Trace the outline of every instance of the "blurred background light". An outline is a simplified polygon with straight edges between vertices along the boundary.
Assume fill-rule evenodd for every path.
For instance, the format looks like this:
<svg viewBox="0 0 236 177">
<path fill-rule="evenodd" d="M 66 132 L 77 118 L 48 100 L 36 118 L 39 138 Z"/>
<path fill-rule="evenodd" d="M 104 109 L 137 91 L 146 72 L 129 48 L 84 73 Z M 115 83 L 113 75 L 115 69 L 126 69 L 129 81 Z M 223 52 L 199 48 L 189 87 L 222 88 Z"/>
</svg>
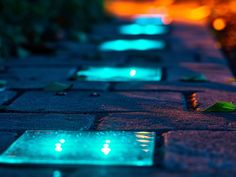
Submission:
<svg viewBox="0 0 236 177">
<path fill-rule="evenodd" d="M 156 35 L 165 34 L 167 32 L 167 28 L 165 26 L 149 24 L 145 25 L 133 24 L 128 24 L 130 25 L 125 25 L 120 27 L 120 32 L 121 34 L 130 35 Z"/>
<path fill-rule="evenodd" d="M 119 51 L 136 50 L 142 51 L 149 50 L 157 50 L 164 49 L 166 46 L 165 42 L 161 40 L 157 40 L 139 39 L 133 40 L 117 39 L 119 40 L 107 41 L 105 42 L 100 45 L 100 50 L 105 51 Z"/>
<path fill-rule="evenodd" d="M 211 12 L 209 7 L 205 5 L 203 6 L 202 6 L 195 8 L 190 11 L 189 18 L 193 20 L 201 20 L 208 17 L 209 16 Z"/>
<path fill-rule="evenodd" d="M 214 20 L 212 24 L 214 29 L 218 31 L 224 30 L 225 29 L 227 24 L 226 23 L 226 22 L 224 18 L 218 18 Z"/>
</svg>

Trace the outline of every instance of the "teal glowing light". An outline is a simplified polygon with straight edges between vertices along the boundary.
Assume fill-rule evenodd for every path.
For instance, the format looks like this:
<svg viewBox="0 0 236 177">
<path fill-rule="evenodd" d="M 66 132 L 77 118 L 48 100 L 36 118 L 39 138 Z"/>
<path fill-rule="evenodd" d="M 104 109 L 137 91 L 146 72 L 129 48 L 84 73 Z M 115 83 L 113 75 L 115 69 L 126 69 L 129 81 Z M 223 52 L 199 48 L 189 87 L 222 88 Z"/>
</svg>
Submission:
<svg viewBox="0 0 236 177">
<path fill-rule="evenodd" d="M 53 177 L 62 177 L 62 173 L 60 171 L 56 170 L 53 172 Z"/>
<path fill-rule="evenodd" d="M 153 24 L 145 25 L 131 24 L 129 25 L 125 25 L 120 27 L 120 32 L 121 34 L 130 35 L 156 35 L 165 34 L 167 32 L 167 28 L 165 26 L 157 25 L 151 25 Z"/>
<path fill-rule="evenodd" d="M 140 14 L 142 15 L 137 15 L 134 19 L 134 23 L 141 25 L 146 25 L 150 24 L 157 25 L 162 25 L 166 24 L 164 23 L 166 16 L 162 14 Z"/>
<path fill-rule="evenodd" d="M 137 73 L 136 69 L 131 69 L 130 72 L 130 77 L 135 77 Z"/>
<path fill-rule="evenodd" d="M 53 164 L 70 165 L 120 165 L 143 166 L 148 166 L 153 165 L 154 144 L 155 140 L 155 133 L 149 132 L 120 132 L 116 131 L 102 132 L 92 132 L 80 131 L 76 132 L 70 131 L 26 131 L 23 135 L 10 146 L 0 157 L 0 163 L 9 164 L 48 164 L 55 165 Z M 59 172 L 55 170 L 54 176 L 56 177 L 61 176 Z"/>
<path fill-rule="evenodd" d="M 139 39 L 135 40 L 124 40 L 120 39 L 118 40 L 108 41 L 101 44 L 100 46 L 100 50 L 105 51 L 119 51 L 136 50 L 144 51 L 147 50 L 157 50 L 164 49 L 166 45 L 164 41 L 158 40 Z"/>
<path fill-rule="evenodd" d="M 77 73 L 77 77 L 80 78 L 86 78 L 86 81 L 111 81 L 109 82 L 116 81 L 120 82 L 135 81 L 160 81 L 162 77 L 162 72 L 160 68 L 146 68 L 136 67 L 138 68 L 121 67 L 115 68 L 117 67 L 91 67 L 84 70 L 78 71 Z"/>
</svg>

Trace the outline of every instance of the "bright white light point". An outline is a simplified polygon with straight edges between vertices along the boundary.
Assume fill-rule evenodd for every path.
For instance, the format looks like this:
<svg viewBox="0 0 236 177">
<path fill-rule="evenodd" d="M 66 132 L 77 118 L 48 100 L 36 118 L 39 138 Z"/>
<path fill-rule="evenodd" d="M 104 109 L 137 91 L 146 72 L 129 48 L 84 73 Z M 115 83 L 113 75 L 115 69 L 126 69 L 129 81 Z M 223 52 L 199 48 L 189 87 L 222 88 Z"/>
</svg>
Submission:
<svg viewBox="0 0 236 177">
<path fill-rule="evenodd" d="M 62 151 L 62 147 L 60 146 L 63 146 L 59 143 L 58 143 L 54 146 L 56 146 L 55 149 L 55 151 L 60 152 Z"/>
<path fill-rule="evenodd" d="M 137 71 L 134 69 L 133 68 L 130 72 L 130 76 L 133 77 L 136 75 Z"/>
<path fill-rule="evenodd" d="M 57 147 L 56 146 L 55 151 L 60 152 L 62 151 L 62 148 L 61 147 Z"/>
<path fill-rule="evenodd" d="M 105 144 L 103 145 L 104 147 L 100 150 L 105 154 L 103 155 L 108 155 L 110 153 L 111 149 L 109 148 L 109 144 Z"/>
<path fill-rule="evenodd" d="M 54 145 L 57 147 L 62 145 L 60 144 L 62 143 L 58 143 Z"/>
<path fill-rule="evenodd" d="M 143 149 L 143 151 L 147 153 L 148 152 L 150 151 L 147 149 Z"/>
<path fill-rule="evenodd" d="M 106 140 L 107 145 L 108 144 L 112 142 L 110 140 Z"/>
<path fill-rule="evenodd" d="M 61 143 L 65 143 L 65 139 L 62 139 L 58 141 Z"/>
</svg>

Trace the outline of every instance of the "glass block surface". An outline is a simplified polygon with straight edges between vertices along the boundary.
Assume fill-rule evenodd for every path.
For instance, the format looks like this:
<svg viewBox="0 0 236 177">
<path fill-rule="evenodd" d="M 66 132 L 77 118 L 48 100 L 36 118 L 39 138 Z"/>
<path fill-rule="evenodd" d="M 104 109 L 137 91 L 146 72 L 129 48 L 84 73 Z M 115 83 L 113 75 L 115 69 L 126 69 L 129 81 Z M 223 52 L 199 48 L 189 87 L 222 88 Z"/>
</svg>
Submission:
<svg viewBox="0 0 236 177">
<path fill-rule="evenodd" d="M 126 40 L 121 39 L 117 40 L 107 41 L 100 45 L 100 50 L 103 51 L 119 51 L 136 50 L 140 51 L 151 50 L 158 50 L 163 49 L 166 47 L 166 43 L 164 41 L 160 40 L 152 40 L 144 39 Z"/>
<path fill-rule="evenodd" d="M 155 133 L 149 132 L 91 132 L 81 131 L 77 132 L 59 131 L 26 131 L 23 135 L 10 146 L 0 157 L 0 163 L 13 164 L 53 164 L 68 165 L 114 165 L 145 166 L 149 166 L 153 165 L 154 144 L 155 140 Z"/>
<path fill-rule="evenodd" d="M 157 25 L 151 25 L 153 24 L 146 25 L 130 24 L 128 25 L 124 25 L 120 27 L 119 31 L 121 34 L 128 35 L 157 35 L 166 34 L 167 32 L 167 28 L 165 26 Z"/>
<path fill-rule="evenodd" d="M 134 17 L 134 21 L 136 24 L 143 25 L 151 24 L 158 25 L 165 25 L 165 22 L 164 24 L 166 17 L 166 15 L 162 14 L 140 14 L 142 15 L 138 15 Z"/>
<path fill-rule="evenodd" d="M 162 70 L 159 68 L 144 68 L 136 67 L 138 68 L 132 67 L 119 68 L 111 67 L 90 67 L 89 69 L 83 70 L 77 72 L 77 77 L 80 78 L 85 78 L 86 81 L 117 81 L 121 82 L 130 81 L 160 81 L 162 77 Z"/>
</svg>

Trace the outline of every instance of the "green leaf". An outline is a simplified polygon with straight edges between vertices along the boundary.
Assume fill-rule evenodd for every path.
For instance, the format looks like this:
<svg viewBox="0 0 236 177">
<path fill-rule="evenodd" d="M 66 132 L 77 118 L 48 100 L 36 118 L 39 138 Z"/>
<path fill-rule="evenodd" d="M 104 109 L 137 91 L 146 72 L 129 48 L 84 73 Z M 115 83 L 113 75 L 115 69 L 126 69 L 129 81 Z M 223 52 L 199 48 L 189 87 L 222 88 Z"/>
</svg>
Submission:
<svg viewBox="0 0 236 177">
<path fill-rule="evenodd" d="M 58 92 L 62 92 L 68 90 L 73 87 L 73 84 L 66 84 L 58 82 L 51 82 L 51 83 L 47 85 L 44 89 L 45 91 Z"/>
<path fill-rule="evenodd" d="M 204 74 L 199 74 L 201 75 L 197 75 L 188 77 L 184 77 L 180 79 L 180 81 L 185 82 L 207 82 L 208 80 Z"/>
<path fill-rule="evenodd" d="M 206 112 L 232 112 L 236 111 L 236 105 L 230 102 L 218 102 L 213 105 L 209 107 L 205 110 L 203 111 Z"/>
</svg>

